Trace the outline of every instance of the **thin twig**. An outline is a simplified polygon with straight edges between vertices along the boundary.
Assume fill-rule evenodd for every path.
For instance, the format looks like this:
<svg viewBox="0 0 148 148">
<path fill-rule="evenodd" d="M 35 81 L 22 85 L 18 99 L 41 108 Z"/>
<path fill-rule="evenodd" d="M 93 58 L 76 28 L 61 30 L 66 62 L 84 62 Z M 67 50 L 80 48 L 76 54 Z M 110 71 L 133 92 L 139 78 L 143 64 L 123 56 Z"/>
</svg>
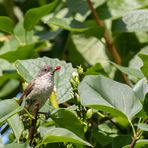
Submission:
<svg viewBox="0 0 148 148">
<path fill-rule="evenodd" d="M 112 56 L 115 62 L 116 63 L 120 65 L 121 65 L 121 63 L 122 61 L 120 56 L 114 45 L 112 40 L 107 29 L 106 29 L 104 21 L 100 19 L 100 17 L 98 16 L 96 11 L 94 7 L 93 8 L 93 4 L 91 0 L 87 0 L 88 4 L 89 7 L 96 22 L 98 26 L 105 28 L 104 34 L 104 38 L 106 42 L 106 44 L 108 48 L 108 49 Z M 131 85 L 131 84 L 127 76 L 128 75 L 122 74 L 123 78 L 126 83 L 126 84 Z"/>
</svg>

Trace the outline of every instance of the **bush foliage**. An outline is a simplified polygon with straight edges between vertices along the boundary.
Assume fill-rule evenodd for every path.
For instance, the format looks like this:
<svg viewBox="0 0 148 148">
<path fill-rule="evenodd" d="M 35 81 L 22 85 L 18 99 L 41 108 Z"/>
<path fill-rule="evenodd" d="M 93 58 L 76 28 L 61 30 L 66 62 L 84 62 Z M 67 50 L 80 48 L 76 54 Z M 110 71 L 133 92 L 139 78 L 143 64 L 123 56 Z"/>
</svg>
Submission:
<svg viewBox="0 0 148 148">
<path fill-rule="evenodd" d="M 44 115 L 38 115 L 38 119 L 36 125 L 36 131 L 34 132 L 33 147 L 74 148 L 90 147 L 101 148 L 140 148 L 148 146 L 148 121 L 147 117 L 148 111 L 147 107 L 148 103 L 148 96 L 147 98 L 148 86 L 147 82 L 148 76 L 148 0 L 131 0 L 52 0 L 38 0 L 35 2 L 32 0 L 2 0 L 0 3 L 0 82 L 0 120 L 1 132 L 2 138 L 7 132 L 9 139 L 7 143 L 0 139 L 0 147 L 7 148 L 17 147 L 22 148 L 30 147 L 29 144 L 28 129 L 32 120 L 29 113 L 22 114 L 24 107 L 23 105 L 18 105 L 17 101 L 21 93 L 25 88 L 27 83 L 34 78 L 35 75 L 43 65 L 61 66 L 61 71 L 55 75 L 55 85 L 56 91 L 52 93 L 49 99 L 39 111 L 46 112 L 50 112 L 50 116 L 46 121 Z"/>
</svg>

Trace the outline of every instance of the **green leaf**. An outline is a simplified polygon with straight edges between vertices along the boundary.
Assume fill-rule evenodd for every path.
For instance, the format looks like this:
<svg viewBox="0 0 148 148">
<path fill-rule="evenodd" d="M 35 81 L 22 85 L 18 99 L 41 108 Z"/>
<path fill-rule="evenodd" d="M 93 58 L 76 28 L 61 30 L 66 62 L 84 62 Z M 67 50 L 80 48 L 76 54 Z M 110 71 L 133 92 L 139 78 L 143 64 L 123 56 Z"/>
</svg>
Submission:
<svg viewBox="0 0 148 148">
<path fill-rule="evenodd" d="M 105 29 L 104 28 L 97 25 L 96 23 L 97 22 L 93 20 L 89 20 L 84 23 L 88 26 L 88 29 L 83 32 L 81 32 L 87 36 L 93 36 L 99 39 L 101 39 L 103 37 Z"/>
<path fill-rule="evenodd" d="M 19 106 L 15 99 L 9 99 L 1 101 L 0 102 L 0 123 L 4 122 L 6 120 L 12 116 L 13 115 L 19 112 L 19 111 L 23 108 Z"/>
<path fill-rule="evenodd" d="M 24 22 L 24 28 L 28 31 L 32 29 L 38 22 L 41 18 L 42 17 L 50 13 L 57 5 L 60 0 L 56 0 L 51 3 L 45 5 L 41 7 L 35 8 L 33 8 L 27 11 L 26 15 L 25 13 Z"/>
<path fill-rule="evenodd" d="M 82 139 L 76 135 L 72 132 L 66 129 L 62 128 L 52 128 L 48 130 L 46 134 L 46 136 L 44 136 L 42 141 L 38 146 L 42 145 L 43 144 L 51 143 L 60 142 L 69 142 L 79 144 L 86 145 L 92 147 L 92 145 Z"/>
<path fill-rule="evenodd" d="M 85 74 L 86 75 L 97 75 L 101 74 L 102 75 L 107 76 L 107 74 L 104 69 L 100 63 L 96 63 L 96 64 L 89 68 L 87 70 Z"/>
<path fill-rule="evenodd" d="M 112 144 L 112 148 L 120 148 L 126 145 L 131 143 L 132 139 L 131 136 L 127 135 L 120 135 L 122 136 L 118 136 L 114 138 Z M 124 139 L 124 140 L 123 141 L 123 139 Z"/>
<path fill-rule="evenodd" d="M 80 122 L 80 121 L 73 112 L 70 111 L 66 109 L 58 109 L 58 110 L 53 112 L 51 115 L 51 117 L 55 123 L 57 123 L 60 127 L 65 128 L 71 131 L 83 139 L 84 139 L 84 132 L 83 127 Z"/>
<path fill-rule="evenodd" d="M 42 46 L 42 43 L 38 43 L 40 44 L 33 44 L 22 46 L 19 47 L 15 49 L 9 48 L 0 52 L 0 58 L 3 58 L 11 62 L 13 62 L 17 60 L 18 59 L 24 59 L 37 57 L 37 52 L 34 50 L 38 48 L 35 46 Z"/>
<path fill-rule="evenodd" d="M 19 87 L 20 81 L 14 79 L 10 79 L 8 80 L 1 86 L 0 91 L 0 98 L 3 98 L 9 95 Z"/>
<path fill-rule="evenodd" d="M 14 115 L 8 119 L 8 122 L 14 133 L 16 138 L 17 142 L 19 142 L 19 140 L 23 131 L 24 131 L 24 126 L 22 120 L 21 120 L 19 115 L 17 114 Z"/>
<path fill-rule="evenodd" d="M 28 144 L 25 143 L 21 144 L 15 143 L 12 143 L 5 145 L 4 148 L 29 148 Z"/>
<path fill-rule="evenodd" d="M 112 32 L 118 32 L 116 33 L 120 32 L 118 33 L 127 32 L 126 24 L 123 22 L 122 18 L 116 18 L 118 19 L 114 19 L 112 22 Z"/>
<path fill-rule="evenodd" d="M 1 62 L 0 67 L 0 76 L 4 75 L 3 74 L 3 71 L 6 70 L 10 70 L 15 68 L 13 65 L 6 60 L 4 59 L 0 59 L 0 64 Z"/>
<path fill-rule="evenodd" d="M 110 126 L 106 123 L 101 123 L 103 124 L 99 124 L 98 127 L 99 131 L 109 134 L 117 134 L 118 132 L 118 130 L 117 129 Z"/>
<path fill-rule="evenodd" d="M 144 101 L 145 97 L 145 96 L 148 92 L 148 87 L 147 80 L 144 78 L 142 79 L 136 83 L 134 87 L 133 86 L 133 90 L 134 90 L 137 97 L 138 98 L 140 99 L 138 100 Z"/>
<path fill-rule="evenodd" d="M 14 23 L 13 22 L 9 17 L 1 16 L 0 17 L 0 30 L 5 32 L 8 33 L 13 34 Z"/>
<path fill-rule="evenodd" d="M 99 147 L 103 148 L 101 147 L 106 147 L 108 145 L 112 143 L 113 138 L 117 136 L 118 135 L 113 133 L 113 134 L 106 133 L 102 131 L 97 127 L 93 127 L 91 131 L 91 135 L 93 139 L 94 138 L 96 142 L 98 142 L 101 146 Z"/>
<path fill-rule="evenodd" d="M 143 65 L 141 69 L 147 79 L 148 79 L 148 67 L 147 69 L 148 65 L 148 54 L 140 53 L 139 56 L 143 61 Z"/>
<path fill-rule="evenodd" d="M 70 39 L 69 39 L 67 44 L 65 48 L 69 53 L 69 59 L 71 59 L 71 62 L 76 65 L 84 64 L 84 65 L 88 64 L 89 65 L 93 65 L 97 63 L 100 63 L 105 67 L 109 65 L 108 63 L 109 63 L 107 59 L 109 58 L 107 57 L 104 45 L 95 37 L 90 36 L 88 37 L 87 38 L 85 34 L 71 34 Z"/>
<path fill-rule="evenodd" d="M 148 124 L 143 123 L 139 123 L 138 125 L 138 129 L 139 128 L 144 131 L 148 131 Z"/>
<path fill-rule="evenodd" d="M 78 88 L 80 96 L 81 102 L 83 105 L 110 113 L 117 116 L 121 116 L 125 117 L 125 116 L 130 120 L 142 109 L 142 105 L 139 100 L 140 99 L 136 98 L 134 91 L 130 87 L 126 85 L 101 76 L 86 76 L 80 84 Z"/>
<path fill-rule="evenodd" d="M 69 10 L 69 15 L 71 16 L 75 14 L 78 14 L 80 18 L 84 20 L 86 17 L 87 19 L 87 17 L 91 12 L 87 3 L 87 1 L 73 0 L 67 0 L 69 1 L 65 1 L 67 6 Z M 96 7 L 103 4 L 105 1 L 106 0 L 99 0 L 101 1 L 95 0 L 93 0 L 93 5 Z"/>
<path fill-rule="evenodd" d="M 20 45 L 26 45 L 31 44 L 36 42 L 40 42 L 38 40 L 39 37 L 36 36 L 34 31 L 33 30 L 29 31 L 26 33 L 24 26 L 23 21 L 19 21 L 15 26 L 14 31 L 15 38 L 16 38 Z"/>
<path fill-rule="evenodd" d="M 51 24 L 53 24 L 62 28 L 66 30 L 73 31 L 82 32 L 88 29 L 88 27 L 84 24 L 83 23 L 76 20 L 72 20 L 69 18 L 59 18 L 53 17 L 55 18 L 51 18 L 48 23 Z"/>
<path fill-rule="evenodd" d="M 56 91 L 58 102 L 58 103 L 62 103 L 66 101 L 71 99 L 71 92 L 72 90 L 70 82 L 71 77 L 74 70 L 71 64 L 69 63 L 64 62 L 66 61 L 61 61 L 57 59 L 53 59 L 45 57 L 41 58 L 26 60 L 17 60 L 15 64 L 18 71 L 21 76 L 28 82 L 33 79 L 36 74 L 39 70 L 39 69 L 45 65 L 49 65 L 54 67 L 55 66 L 61 66 L 61 70 L 59 72 L 55 73 L 55 80 L 54 78 L 55 86 L 57 91 Z"/>
<path fill-rule="evenodd" d="M 137 69 L 124 67 L 113 62 L 110 63 L 112 64 L 118 69 L 122 72 L 129 75 L 134 76 L 140 79 L 144 78 L 144 77 L 143 73 L 139 70 Z"/>
<path fill-rule="evenodd" d="M 127 27 L 128 31 L 148 31 L 148 10 L 136 10 L 134 11 L 128 12 L 128 14 L 126 14 L 123 18 L 124 23 L 128 26 Z"/>
</svg>

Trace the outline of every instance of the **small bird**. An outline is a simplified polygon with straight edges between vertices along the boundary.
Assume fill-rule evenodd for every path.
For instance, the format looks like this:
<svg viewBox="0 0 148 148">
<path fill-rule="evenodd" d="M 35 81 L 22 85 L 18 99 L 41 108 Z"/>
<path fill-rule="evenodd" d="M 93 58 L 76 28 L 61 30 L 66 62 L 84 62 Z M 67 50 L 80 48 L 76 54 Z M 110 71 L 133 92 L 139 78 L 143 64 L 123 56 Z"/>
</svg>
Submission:
<svg viewBox="0 0 148 148">
<path fill-rule="evenodd" d="M 35 105 L 36 104 L 38 103 L 39 105 L 39 110 L 42 107 L 50 96 L 53 90 L 54 86 L 54 74 L 55 72 L 60 70 L 62 68 L 59 66 L 57 66 L 54 68 L 48 65 L 45 65 L 37 74 L 34 79 L 30 82 L 22 95 L 19 101 L 19 104 L 21 104 L 23 100 L 23 98 L 26 98 L 26 102 L 25 105 L 26 109 L 30 112 L 32 112 Z"/>
</svg>

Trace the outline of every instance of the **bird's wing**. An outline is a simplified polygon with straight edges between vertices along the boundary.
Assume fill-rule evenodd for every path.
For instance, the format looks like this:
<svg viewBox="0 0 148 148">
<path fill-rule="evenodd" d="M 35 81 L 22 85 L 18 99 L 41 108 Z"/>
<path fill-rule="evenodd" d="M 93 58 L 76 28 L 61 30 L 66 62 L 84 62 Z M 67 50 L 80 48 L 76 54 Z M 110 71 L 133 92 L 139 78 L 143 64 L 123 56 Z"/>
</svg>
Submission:
<svg viewBox="0 0 148 148">
<path fill-rule="evenodd" d="M 26 89 L 24 91 L 21 97 L 22 98 L 20 98 L 18 103 L 19 103 L 20 106 L 22 102 L 24 97 L 28 96 L 29 93 L 33 90 L 34 82 L 32 80 L 28 85 Z"/>
</svg>

